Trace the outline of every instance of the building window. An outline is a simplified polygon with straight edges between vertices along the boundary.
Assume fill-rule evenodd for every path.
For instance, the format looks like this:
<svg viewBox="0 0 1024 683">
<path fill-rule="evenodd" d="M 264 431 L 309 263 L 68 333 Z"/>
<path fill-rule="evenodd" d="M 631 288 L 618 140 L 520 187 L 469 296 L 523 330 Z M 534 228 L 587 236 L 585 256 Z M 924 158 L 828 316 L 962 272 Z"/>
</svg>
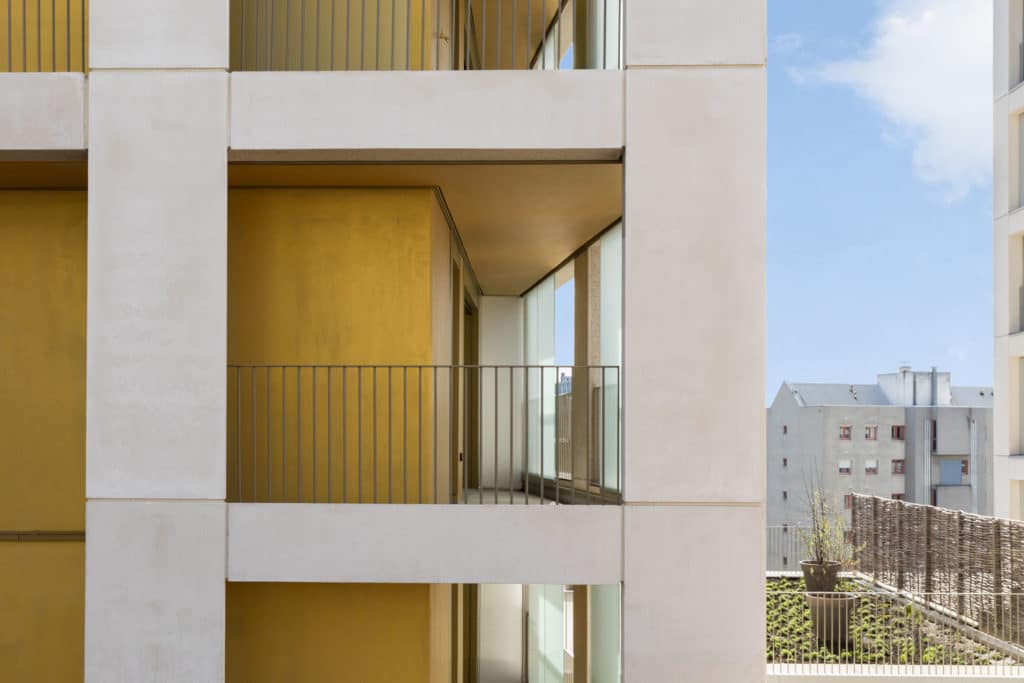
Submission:
<svg viewBox="0 0 1024 683">
<path fill-rule="evenodd" d="M 937 420 L 933 419 L 929 422 L 931 422 L 931 449 L 933 453 L 937 451 Z"/>
<path fill-rule="evenodd" d="M 844 494 L 844 509 L 851 509 L 853 500 L 853 494 Z"/>
<path fill-rule="evenodd" d="M 782 496 L 783 500 L 788 500 L 788 492 L 785 490 L 782 491 Z"/>
<path fill-rule="evenodd" d="M 969 475 L 969 459 L 961 459 L 961 474 L 965 476 Z"/>
<path fill-rule="evenodd" d="M 784 456 L 782 463 L 784 468 L 786 468 L 788 465 L 788 458 L 785 458 Z"/>
<path fill-rule="evenodd" d="M 890 497 L 894 500 L 900 500 L 900 501 L 904 499 L 904 494 L 902 493 L 893 493 Z"/>
<path fill-rule="evenodd" d="M 785 423 L 782 427 L 782 432 L 784 435 L 788 434 L 788 425 L 785 425 Z"/>
<path fill-rule="evenodd" d="M 783 566 L 787 566 L 788 564 L 788 556 L 783 556 L 782 561 Z"/>
<path fill-rule="evenodd" d="M 893 425 L 891 429 L 891 436 L 892 440 L 904 441 L 905 432 L 905 425 Z"/>
<path fill-rule="evenodd" d="M 865 462 L 865 474 L 870 475 L 878 475 L 878 459 L 870 459 Z"/>
<path fill-rule="evenodd" d="M 865 426 L 865 439 L 868 440 L 873 441 L 877 440 L 877 426 L 873 425 Z"/>
<path fill-rule="evenodd" d="M 847 475 L 851 474 L 852 470 L 852 464 L 851 460 L 840 460 L 838 464 L 838 470 L 840 475 Z"/>
<path fill-rule="evenodd" d="M 905 474 L 905 459 L 892 459 L 892 474 Z"/>
<path fill-rule="evenodd" d="M 848 425 L 841 425 L 839 428 L 839 440 L 850 440 L 852 432 L 852 427 Z"/>
</svg>

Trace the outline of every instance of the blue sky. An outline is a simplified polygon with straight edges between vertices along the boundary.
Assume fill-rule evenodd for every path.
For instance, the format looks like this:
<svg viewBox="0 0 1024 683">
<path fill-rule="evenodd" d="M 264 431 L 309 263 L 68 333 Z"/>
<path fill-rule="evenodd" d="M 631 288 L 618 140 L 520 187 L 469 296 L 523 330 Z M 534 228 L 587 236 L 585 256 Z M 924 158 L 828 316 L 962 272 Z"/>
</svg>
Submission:
<svg viewBox="0 0 1024 683">
<path fill-rule="evenodd" d="M 991 10 L 987 0 L 769 0 L 767 276 L 768 294 L 767 396 L 769 402 L 783 380 L 815 382 L 871 382 L 877 372 L 891 371 L 903 363 L 952 371 L 954 384 L 992 384 L 991 51 Z"/>
</svg>

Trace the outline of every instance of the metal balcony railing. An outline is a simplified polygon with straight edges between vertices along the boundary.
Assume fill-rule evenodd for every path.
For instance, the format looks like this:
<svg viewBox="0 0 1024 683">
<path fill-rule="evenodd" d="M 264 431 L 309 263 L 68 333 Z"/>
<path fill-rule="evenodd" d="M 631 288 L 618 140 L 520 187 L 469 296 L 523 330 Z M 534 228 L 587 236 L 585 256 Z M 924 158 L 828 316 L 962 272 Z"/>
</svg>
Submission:
<svg viewBox="0 0 1024 683">
<path fill-rule="evenodd" d="M 877 589 L 855 579 L 841 579 L 837 592 L 815 593 L 797 589 L 803 585 L 794 579 L 769 579 L 767 594 L 766 652 L 769 675 L 847 676 L 936 676 L 970 679 L 1024 676 L 1024 650 L 1018 644 L 1020 635 L 1016 630 L 1024 603 L 1024 594 L 958 593 L 907 593 Z M 984 621 L 966 617 L 957 607 L 966 604 L 980 605 Z"/>
<path fill-rule="evenodd" d="M 618 366 L 581 366 L 289 365 L 229 364 L 227 444 L 228 500 L 238 502 L 561 504 L 618 504 L 621 497 L 620 371 Z"/>
<path fill-rule="evenodd" d="M 619 0 L 231 0 L 231 69 L 236 70 L 432 70 L 621 68 L 622 6 Z"/>
<path fill-rule="evenodd" d="M 88 0 L 0 0 L 0 72 L 87 72 L 88 30 Z"/>
</svg>

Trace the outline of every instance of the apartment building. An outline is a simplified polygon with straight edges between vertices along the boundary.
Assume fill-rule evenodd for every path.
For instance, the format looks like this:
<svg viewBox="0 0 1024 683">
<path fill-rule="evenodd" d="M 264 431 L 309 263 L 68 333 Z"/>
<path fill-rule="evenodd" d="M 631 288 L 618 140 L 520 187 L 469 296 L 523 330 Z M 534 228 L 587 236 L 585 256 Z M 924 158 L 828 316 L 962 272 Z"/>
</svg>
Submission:
<svg viewBox="0 0 1024 683">
<path fill-rule="evenodd" d="M 876 384 L 841 384 L 783 383 L 767 413 L 767 512 L 769 526 L 805 523 L 808 494 L 817 481 L 848 520 L 854 492 L 991 515 L 992 406 L 993 392 L 989 387 L 952 386 L 949 372 L 915 371 L 905 365 L 894 373 L 879 374 Z"/>
<path fill-rule="evenodd" d="M 4 436 L 0 452 L 0 644 L 5 680 L 114 682 L 281 681 L 583 681 L 764 680 L 764 411 L 765 5 L 763 0 L 627 2 L 296 0 L 5 0 L 0 5 L 0 410 Z M 571 336 L 572 363 L 558 366 L 553 349 Z M 560 303 L 573 283 L 567 324 Z"/>
<path fill-rule="evenodd" d="M 1022 149 L 1024 125 L 1024 60 L 1024 3 L 1020 0 L 997 0 L 994 5 L 993 105 L 994 125 L 993 175 L 994 311 L 994 383 L 996 394 L 994 409 L 994 515 L 1016 519 L 1024 518 L 1024 422 L 1024 383 L 1024 265 L 1024 212 L 1020 211 L 1024 196 L 1024 155 Z"/>
</svg>

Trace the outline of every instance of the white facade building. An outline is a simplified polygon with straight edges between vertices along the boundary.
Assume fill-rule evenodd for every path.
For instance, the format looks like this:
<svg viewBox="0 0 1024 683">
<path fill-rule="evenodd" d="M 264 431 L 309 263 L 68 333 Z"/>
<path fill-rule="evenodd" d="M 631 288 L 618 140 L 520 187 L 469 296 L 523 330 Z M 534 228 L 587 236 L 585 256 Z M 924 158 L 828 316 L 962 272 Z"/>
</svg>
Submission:
<svg viewBox="0 0 1024 683">
<path fill-rule="evenodd" d="M 933 371 L 915 372 L 904 366 L 898 372 L 879 375 L 877 384 L 831 384 L 783 383 L 767 413 L 767 506 L 769 526 L 804 523 L 808 492 L 817 480 L 838 508 L 848 510 L 851 494 L 856 493 L 892 498 L 991 515 L 992 388 L 951 386 L 949 373 Z"/>
<path fill-rule="evenodd" d="M 232 11 L 256 4 L 217 0 L 90 0 L 87 73 L 0 73 L 0 153 L 6 160 L 88 160 L 84 628 L 84 678 L 87 683 L 220 683 L 228 663 L 226 591 L 232 583 L 548 584 L 621 585 L 621 680 L 636 683 L 685 680 L 742 682 L 765 680 L 764 570 L 765 482 L 764 476 L 766 40 L 765 0 L 627 0 L 622 4 L 622 68 L 556 71 L 527 70 L 327 71 L 232 70 Z M 229 394 L 225 379 L 229 325 L 229 168 L 234 164 L 272 165 L 284 162 L 313 167 L 394 163 L 403 174 L 417 164 L 589 162 L 622 165 L 621 497 L 612 505 L 418 505 L 242 502 L 228 492 Z M 523 327 L 520 301 L 481 288 L 480 357 L 487 356 L 486 341 Z M 525 231 L 490 251 L 468 244 L 471 259 L 513 255 L 533 238 Z M 431 656 L 442 662 L 449 653 L 431 643 Z M 501 354 L 492 363 L 524 362 Z"/>
</svg>

